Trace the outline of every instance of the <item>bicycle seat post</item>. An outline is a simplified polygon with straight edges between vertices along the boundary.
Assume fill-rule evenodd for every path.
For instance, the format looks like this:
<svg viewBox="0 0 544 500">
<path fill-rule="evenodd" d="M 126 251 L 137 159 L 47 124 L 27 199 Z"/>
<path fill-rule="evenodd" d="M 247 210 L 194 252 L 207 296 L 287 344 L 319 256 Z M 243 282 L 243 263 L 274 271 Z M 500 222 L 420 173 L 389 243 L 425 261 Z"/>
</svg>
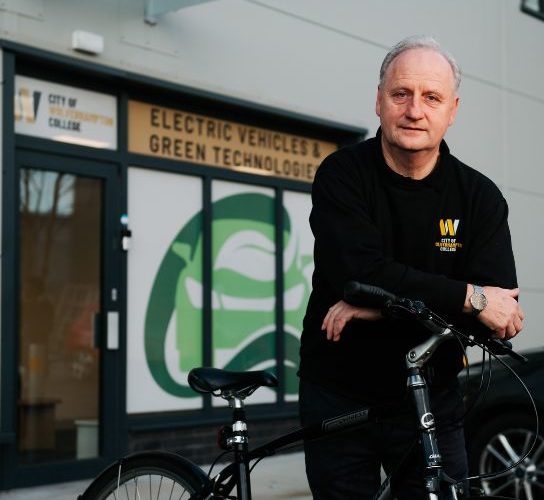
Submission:
<svg viewBox="0 0 544 500">
<path fill-rule="evenodd" d="M 251 491 L 248 456 L 248 438 L 246 417 L 243 398 L 232 395 L 228 398 L 229 406 L 233 409 L 232 416 L 232 434 L 227 440 L 227 445 L 234 450 L 235 456 L 235 462 L 237 465 L 237 498 L 240 500 L 251 500 Z"/>
</svg>

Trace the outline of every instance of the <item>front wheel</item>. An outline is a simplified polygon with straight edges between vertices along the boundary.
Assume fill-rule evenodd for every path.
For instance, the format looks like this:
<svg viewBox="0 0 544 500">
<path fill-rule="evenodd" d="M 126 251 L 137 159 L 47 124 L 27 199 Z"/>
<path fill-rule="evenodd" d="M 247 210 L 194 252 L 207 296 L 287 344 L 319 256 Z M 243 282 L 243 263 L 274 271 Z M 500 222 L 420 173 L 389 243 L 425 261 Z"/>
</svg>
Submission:
<svg viewBox="0 0 544 500">
<path fill-rule="evenodd" d="M 202 489 L 209 480 L 204 472 L 193 463 L 175 454 L 162 452 L 151 452 L 130 456 L 111 466 L 103 472 L 91 483 L 79 500 L 146 500 L 189 499 L 193 494 Z"/>
</svg>

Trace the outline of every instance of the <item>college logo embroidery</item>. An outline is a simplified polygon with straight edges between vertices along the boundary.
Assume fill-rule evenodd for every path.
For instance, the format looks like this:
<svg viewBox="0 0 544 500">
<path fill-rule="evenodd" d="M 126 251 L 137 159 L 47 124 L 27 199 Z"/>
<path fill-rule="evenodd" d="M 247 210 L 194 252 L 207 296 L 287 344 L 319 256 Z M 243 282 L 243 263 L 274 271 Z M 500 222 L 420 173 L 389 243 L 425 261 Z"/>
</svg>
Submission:
<svg viewBox="0 0 544 500">
<path fill-rule="evenodd" d="M 459 223 L 459 219 L 451 220 L 453 219 L 440 219 L 439 226 L 440 224 L 440 232 L 442 236 L 455 236 L 456 234 Z"/>
<path fill-rule="evenodd" d="M 456 241 L 456 237 L 460 221 L 459 219 L 439 219 L 439 228 L 441 239 L 435 242 L 435 246 L 442 252 L 456 252 L 458 248 L 462 248 L 462 243 Z"/>
</svg>

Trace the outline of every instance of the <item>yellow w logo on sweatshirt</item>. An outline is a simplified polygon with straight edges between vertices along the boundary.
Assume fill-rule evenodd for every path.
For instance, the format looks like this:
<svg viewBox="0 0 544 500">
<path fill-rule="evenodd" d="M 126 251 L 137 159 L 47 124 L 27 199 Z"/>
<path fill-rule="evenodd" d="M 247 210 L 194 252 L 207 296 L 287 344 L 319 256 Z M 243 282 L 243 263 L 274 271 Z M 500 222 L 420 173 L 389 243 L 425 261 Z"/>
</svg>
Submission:
<svg viewBox="0 0 544 500">
<path fill-rule="evenodd" d="M 440 232 L 442 236 L 448 236 L 455 237 L 459 223 L 459 219 L 440 219 L 439 224 L 440 228 Z"/>
</svg>

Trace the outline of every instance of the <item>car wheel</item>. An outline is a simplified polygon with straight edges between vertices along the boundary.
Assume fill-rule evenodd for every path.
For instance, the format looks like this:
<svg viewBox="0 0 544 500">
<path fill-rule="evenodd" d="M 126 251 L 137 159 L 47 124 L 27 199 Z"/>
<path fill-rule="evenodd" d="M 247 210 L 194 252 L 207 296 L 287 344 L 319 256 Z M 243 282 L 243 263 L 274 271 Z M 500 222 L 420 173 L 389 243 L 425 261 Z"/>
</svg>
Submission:
<svg viewBox="0 0 544 500">
<path fill-rule="evenodd" d="M 499 416 L 481 426 L 481 428 L 473 433 L 468 446 L 469 464 L 473 475 L 477 475 L 499 472 L 504 470 L 513 464 L 528 451 L 534 439 L 535 417 L 513 413 Z M 540 434 L 531 452 L 517 467 L 496 477 L 482 480 L 482 487 L 487 495 L 497 495 L 513 497 L 518 500 L 534 500 L 544 498 L 544 439 Z"/>
</svg>

